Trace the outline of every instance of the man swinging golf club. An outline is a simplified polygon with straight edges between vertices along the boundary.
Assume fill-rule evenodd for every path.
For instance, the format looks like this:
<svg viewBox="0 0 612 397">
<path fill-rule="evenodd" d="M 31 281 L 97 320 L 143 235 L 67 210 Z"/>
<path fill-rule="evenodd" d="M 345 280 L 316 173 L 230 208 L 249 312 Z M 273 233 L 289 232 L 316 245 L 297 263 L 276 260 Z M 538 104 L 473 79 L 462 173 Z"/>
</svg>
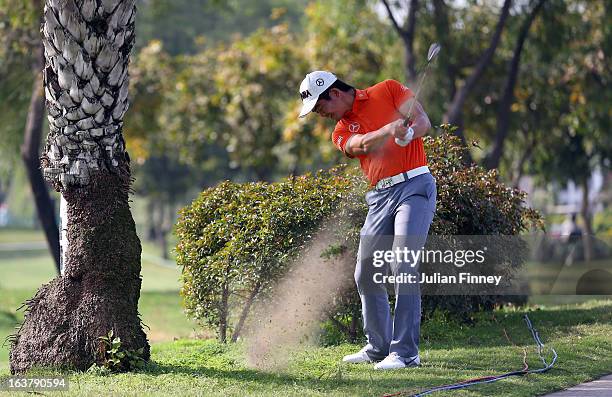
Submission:
<svg viewBox="0 0 612 397">
<path fill-rule="evenodd" d="M 351 363 L 376 362 L 375 369 L 394 369 L 420 365 L 418 345 L 420 333 L 421 301 L 419 283 L 397 283 L 393 285 L 396 296 L 394 315 L 391 316 L 386 285 L 376 281 L 375 273 L 390 272 L 394 275 L 411 274 L 418 280 L 418 264 L 397 258 L 386 264 L 375 264 L 371 257 L 384 241 L 390 241 L 393 253 L 397 247 L 417 251 L 423 247 L 434 215 L 436 203 L 436 184 L 428 168 L 422 138 L 431 127 L 428 116 L 416 99 L 425 75 L 425 71 L 414 96 L 411 90 L 395 80 L 386 80 L 363 90 L 354 88 L 327 71 L 314 71 L 306 75 L 300 86 L 300 94 L 303 103 L 299 117 L 303 117 L 313 111 L 321 116 L 337 121 L 332 137 L 333 144 L 349 158 L 358 158 L 363 172 L 373 188 L 365 195 L 369 210 L 360 235 L 360 244 L 355 273 L 355 279 L 361 300 L 364 332 L 367 337 L 367 345 L 357 353 L 345 356 L 343 361 Z M 440 49 L 435 43 L 430 49 L 427 66 Z"/>
</svg>

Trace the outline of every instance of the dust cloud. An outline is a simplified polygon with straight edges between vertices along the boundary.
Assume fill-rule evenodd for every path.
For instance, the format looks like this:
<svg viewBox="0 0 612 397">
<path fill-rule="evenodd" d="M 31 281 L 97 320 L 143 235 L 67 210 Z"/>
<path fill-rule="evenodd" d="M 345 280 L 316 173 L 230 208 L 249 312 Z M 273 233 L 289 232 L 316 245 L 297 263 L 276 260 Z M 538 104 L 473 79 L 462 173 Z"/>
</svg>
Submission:
<svg viewBox="0 0 612 397">
<path fill-rule="evenodd" d="M 313 236 L 307 248 L 290 267 L 290 271 L 275 287 L 270 299 L 260 302 L 254 311 L 246 334 L 247 346 L 247 361 L 250 366 L 262 370 L 278 370 L 286 367 L 292 353 L 315 343 L 318 333 L 321 320 L 326 318 L 326 312 L 333 307 L 335 297 L 347 288 L 354 288 L 353 274 L 355 263 L 354 253 L 349 250 L 328 259 L 321 256 L 334 241 L 337 231 L 329 224 Z"/>
</svg>

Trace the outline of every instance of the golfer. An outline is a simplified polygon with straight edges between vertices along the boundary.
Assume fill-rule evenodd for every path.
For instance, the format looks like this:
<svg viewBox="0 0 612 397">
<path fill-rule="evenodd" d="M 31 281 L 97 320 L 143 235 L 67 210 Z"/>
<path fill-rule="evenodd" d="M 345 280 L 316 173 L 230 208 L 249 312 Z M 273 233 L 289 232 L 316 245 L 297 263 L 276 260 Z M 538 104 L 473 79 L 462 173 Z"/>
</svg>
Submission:
<svg viewBox="0 0 612 397">
<path fill-rule="evenodd" d="M 399 257 L 383 265 L 373 264 L 372 257 L 383 246 L 394 252 L 399 246 L 418 251 L 423 247 L 435 212 L 436 200 L 436 184 L 428 168 L 422 138 L 431 126 L 428 116 L 416 99 L 412 109 L 412 115 L 408 115 L 413 92 L 395 80 L 386 80 L 363 90 L 354 88 L 327 71 L 315 71 L 307 74 L 300 86 L 302 105 L 299 118 L 313 112 L 337 122 L 332 135 L 332 143 L 348 157 L 359 159 L 362 170 L 373 188 L 365 196 L 369 210 L 360 235 L 360 244 L 355 273 L 355 279 L 361 300 L 364 332 L 367 337 L 367 345 L 357 353 L 345 356 L 343 361 L 351 363 L 376 362 L 375 369 L 391 369 L 418 366 L 420 362 L 418 348 L 420 332 L 421 304 L 419 283 L 394 283 L 396 298 L 394 316 L 391 316 L 386 285 L 378 282 L 381 273 L 391 275 L 412 274 L 418 281 L 418 265 Z"/>
</svg>

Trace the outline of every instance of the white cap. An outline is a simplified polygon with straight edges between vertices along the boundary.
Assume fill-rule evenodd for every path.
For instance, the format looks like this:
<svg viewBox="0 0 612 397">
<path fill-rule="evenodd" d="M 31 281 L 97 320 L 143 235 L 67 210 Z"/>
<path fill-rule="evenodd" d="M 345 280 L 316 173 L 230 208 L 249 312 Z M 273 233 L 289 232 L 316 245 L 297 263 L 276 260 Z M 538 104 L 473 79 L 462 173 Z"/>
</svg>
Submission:
<svg viewBox="0 0 612 397">
<path fill-rule="evenodd" d="M 310 113 L 315 106 L 320 95 L 323 92 L 333 84 L 338 79 L 334 74 L 327 71 L 314 71 L 306 75 L 299 88 L 300 94 L 303 104 L 300 112 L 299 117 L 303 117 Z"/>
</svg>

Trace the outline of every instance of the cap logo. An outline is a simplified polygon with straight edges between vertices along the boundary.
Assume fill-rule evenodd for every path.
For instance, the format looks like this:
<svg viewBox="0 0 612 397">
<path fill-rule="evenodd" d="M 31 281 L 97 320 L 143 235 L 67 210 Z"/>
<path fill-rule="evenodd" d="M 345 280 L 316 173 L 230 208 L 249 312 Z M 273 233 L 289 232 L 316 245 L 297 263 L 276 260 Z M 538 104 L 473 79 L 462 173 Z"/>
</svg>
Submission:
<svg viewBox="0 0 612 397">
<path fill-rule="evenodd" d="M 309 90 L 307 90 L 300 93 L 300 95 L 302 100 L 304 100 L 304 99 L 309 97 L 312 96 L 312 95 Z"/>
<path fill-rule="evenodd" d="M 349 130 L 351 133 L 355 133 L 359 131 L 360 127 L 360 124 L 358 122 L 354 122 L 349 125 Z"/>
<path fill-rule="evenodd" d="M 324 84 L 324 80 L 322 78 L 318 78 L 315 82 L 316 85 L 319 86 L 323 86 Z"/>
</svg>

